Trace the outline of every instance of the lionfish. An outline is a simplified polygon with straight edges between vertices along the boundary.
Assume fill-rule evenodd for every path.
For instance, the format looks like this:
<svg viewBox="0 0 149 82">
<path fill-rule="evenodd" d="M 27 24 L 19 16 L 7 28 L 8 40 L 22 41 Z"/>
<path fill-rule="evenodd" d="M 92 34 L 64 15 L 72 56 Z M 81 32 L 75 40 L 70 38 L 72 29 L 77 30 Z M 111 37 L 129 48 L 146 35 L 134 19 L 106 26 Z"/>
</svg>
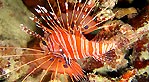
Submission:
<svg viewBox="0 0 149 82">
<path fill-rule="evenodd" d="M 54 11 L 54 9 L 51 4 L 52 3 L 48 0 L 47 0 L 50 10 L 45 8 L 45 7 L 39 5 L 38 4 L 36 9 L 35 7 L 35 11 L 39 14 L 39 18 L 35 16 L 30 18 L 36 23 L 37 27 L 41 28 L 44 32 L 44 36 L 42 36 L 33 31 L 32 31 L 22 24 L 20 25 L 21 29 L 27 33 L 40 39 L 40 47 L 41 47 L 43 51 L 32 49 L 27 49 L 36 52 L 35 54 L 31 54 L 34 58 L 34 59 L 23 65 L 18 68 L 19 69 L 24 66 L 33 63 L 37 64 L 36 65 L 36 67 L 30 72 L 26 75 L 22 81 L 23 82 L 33 73 L 38 69 L 42 69 L 46 71 L 43 75 L 40 81 L 41 82 L 46 74 L 49 72 L 52 72 L 51 79 L 51 81 L 57 79 L 59 73 L 60 74 L 65 74 L 69 75 L 72 81 L 77 80 L 75 81 L 80 81 L 81 79 L 85 79 L 86 77 L 83 72 L 85 72 L 77 62 L 78 59 L 81 59 L 89 57 L 93 57 L 94 59 L 103 63 L 107 61 L 110 61 L 110 59 L 113 59 L 108 57 L 108 55 L 103 55 L 106 53 L 111 50 L 113 50 L 121 48 L 128 45 L 120 44 L 122 43 L 128 43 L 134 38 L 138 38 L 136 37 L 131 37 L 136 35 L 131 35 L 127 37 L 123 38 L 123 40 L 119 39 L 118 40 L 115 38 L 120 38 L 118 37 L 114 38 L 116 39 L 104 40 L 100 40 L 99 42 L 97 37 L 92 40 L 88 40 L 84 35 L 92 32 L 96 30 L 104 28 L 104 26 L 98 27 L 99 24 L 101 24 L 106 21 L 111 19 L 115 16 L 113 14 L 112 16 L 105 18 L 107 17 L 102 17 L 103 12 L 105 12 L 109 7 L 110 6 L 104 7 L 106 8 L 101 9 L 100 13 L 98 13 L 92 17 L 90 15 L 93 11 L 96 6 L 99 2 L 99 0 L 97 0 L 94 2 L 91 0 L 86 0 L 82 5 L 82 0 L 77 1 L 74 1 L 74 4 L 69 4 L 68 0 L 67 0 L 63 3 L 64 7 L 64 11 L 63 12 L 62 7 L 59 0 L 56 0 L 57 5 L 58 9 L 58 13 Z M 101 16 L 101 20 L 98 20 L 98 22 L 94 22 L 97 18 L 97 16 Z M 137 35 L 142 34 L 140 31 Z M 25 54 L 24 55 L 28 57 L 30 56 L 26 54 Z M 72 9 L 68 8 L 72 7 Z"/>
</svg>

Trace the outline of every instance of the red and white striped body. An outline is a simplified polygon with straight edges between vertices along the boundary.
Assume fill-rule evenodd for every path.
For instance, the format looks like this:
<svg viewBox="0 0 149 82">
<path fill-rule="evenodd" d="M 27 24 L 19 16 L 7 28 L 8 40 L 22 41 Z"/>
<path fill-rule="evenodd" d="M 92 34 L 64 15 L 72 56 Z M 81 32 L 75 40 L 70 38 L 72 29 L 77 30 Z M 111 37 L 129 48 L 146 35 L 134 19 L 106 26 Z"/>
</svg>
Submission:
<svg viewBox="0 0 149 82">
<path fill-rule="evenodd" d="M 47 44 L 45 48 L 42 44 L 41 47 L 44 51 L 49 50 L 50 53 L 51 51 L 55 53 L 59 52 L 65 57 L 71 59 L 79 59 L 88 57 L 92 57 L 98 60 L 102 60 L 103 54 L 104 54 L 109 51 L 116 48 L 115 42 L 107 41 L 103 41 L 99 42 L 91 41 L 87 40 L 82 33 L 88 33 L 98 29 L 97 25 L 105 21 L 111 19 L 109 18 L 97 23 L 94 21 L 99 14 L 93 17 L 89 16 L 89 15 L 96 4 L 94 2 L 94 4 L 89 10 L 87 6 L 89 2 L 87 1 L 81 6 L 77 6 L 77 4 L 81 4 L 81 2 L 75 3 L 73 10 L 68 10 L 68 4 L 67 0 L 64 4 L 65 4 L 65 9 L 67 10 L 63 14 L 59 5 L 59 1 L 57 1 L 58 6 L 59 10 L 60 16 L 57 16 L 50 4 L 49 2 L 52 12 L 47 10 L 47 9 L 38 5 L 38 8 L 35 9 L 39 14 L 41 17 L 47 24 L 52 29 L 49 29 L 41 23 L 39 19 L 37 20 L 35 20 L 33 19 L 39 27 L 43 29 L 45 31 L 43 39 Z M 102 12 L 108 8 L 108 7 L 104 9 L 100 12 Z"/>
<path fill-rule="evenodd" d="M 97 26 L 107 20 L 112 19 L 113 15 L 107 18 L 103 17 L 99 17 L 104 20 L 96 21 L 94 21 L 97 17 L 102 15 L 108 7 L 102 9 L 100 13 L 96 13 L 96 15 L 93 15 L 93 17 L 89 15 L 99 1 L 94 2 L 89 5 L 89 4 L 91 0 L 87 0 L 81 6 L 81 0 L 75 2 L 73 6 L 74 8 L 69 10 L 68 7 L 69 5 L 67 0 L 62 4 L 65 5 L 65 12 L 60 11 L 62 9 L 59 2 L 61 0 L 57 0 L 58 9 L 59 9 L 58 14 L 59 12 L 60 16 L 56 13 L 48 0 L 48 3 L 51 9 L 50 11 L 43 7 L 39 5 L 35 9 L 42 19 L 42 20 L 37 18 L 37 17 L 32 18 L 33 21 L 36 22 L 37 26 L 43 30 L 44 32 L 44 37 L 41 36 L 35 32 L 30 31 L 30 30 L 23 26 L 21 26 L 25 32 L 41 39 L 41 48 L 46 52 L 41 57 L 37 55 L 33 56 L 37 59 L 48 55 L 50 56 L 44 59 L 40 60 L 39 59 L 36 63 L 40 66 L 37 67 L 44 69 L 48 72 L 53 72 L 56 74 L 57 72 L 63 74 L 67 73 L 71 78 L 73 77 L 77 80 L 79 80 L 84 77 L 81 67 L 74 60 L 90 57 L 92 57 L 97 60 L 101 61 L 102 63 L 108 61 L 117 60 L 114 58 L 115 54 L 112 57 L 110 56 L 114 54 L 107 54 L 107 52 L 123 47 L 124 45 L 128 46 L 124 43 L 128 43 L 125 40 L 131 41 L 131 37 L 132 35 L 127 38 L 126 39 L 125 36 L 123 41 L 123 36 L 121 41 L 121 36 L 118 37 L 116 36 L 111 39 L 107 40 L 100 40 L 99 42 L 97 37 L 96 41 L 90 40 L 92 41 L 90 41 L 84 37 L 83 33 L 86 34 L 96 30 L 104 27 L 99 27 Z M 47 24 L 45 26 L 43 22 Z M 43 62 L 47 61 L 45 64 Z M 41 65 L 44 64 L 43 66 Z"/>
<path fill-rule="evenodd" d="M 101 60 L 100 56 L 101 57 L 104 55 L 101 55 L 113 49 L 115 49 L 115 43 L 111 42 L 108 42 L 104 41 L 100 42 L 90 41 L 86 39 L 83 35 L 81 36 L 77 36 L 73 34 L 67 32 L 61 29 L 59 30 L 53 31 L 50 35 L 45 38 L 49 39 L 46 41 L 48 41 L 49 49 L 51 49 L 52 52 L 52 48 L 54 52 L 59 52 L 63 53 L 63 54 L 66 58 L 75 59 L 79 59 L 88 57 L 92 57 L 96 59 Z"/>
</svg>

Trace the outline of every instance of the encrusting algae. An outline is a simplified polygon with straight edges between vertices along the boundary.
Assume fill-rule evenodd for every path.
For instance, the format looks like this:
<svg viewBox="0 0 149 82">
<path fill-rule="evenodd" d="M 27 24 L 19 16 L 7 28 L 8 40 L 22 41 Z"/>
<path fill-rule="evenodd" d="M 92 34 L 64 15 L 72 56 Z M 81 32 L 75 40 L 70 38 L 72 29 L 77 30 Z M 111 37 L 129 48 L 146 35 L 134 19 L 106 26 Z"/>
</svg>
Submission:
<svg viewBox="0 0 149 82">
<path fill-rule="evenodd" d="M 25 22 L 24 16 L 22 17 L 22 21 L 17 22 L 18 26 L 11 26 L 16 28 L 18 28 L 19 24 L 22 30 L 28 34 L 24 36 L 30 35 L 36 38 L 27 44 L 29 37 L 22 37 L 25 35 L 20 35 L 21 33 L 17 32 L 13 34 L 10 30 L 13 36 L 5 38 L 9 33 L 0 32 L 0 80 L 6 82 L 14 82 L 12 81 L 21 82 L 75 82 L 79 81 L 84 82 L 84 81 L 95 82 L 126 82 L 135 80 L 140 81 L 141 77 L 146 78 L 147 82 L 149 77 L 144 75 L 149 75 L 148 69 L 149 61 L 149 42 L 149 28 L 148 17 L 145 17 L 139 14 L 135 8 L 135 7 L 120 9 L 119 8 L 115 9 L 115 5 L 119 4 L 119 1 L 115 0 L 77 0 L 54 0 L 56 1 L 48 0 L 34 0 L 36 1 L 28 0 L 22 0 L 26 7 L 35 15 L 29 18 L 36 23 L 36 27 L 27 25 L 31 23 Z M 137 18 L 144 21 L 138 28 L 132 22 Z M 8 0 L 6 1 L 2 1 L 2 6 L 0 10 L 2 12 L 4 7 L 9 9 L 9 3 L 7 6 L 6 2 L 11 2 Z M 35 28 L 39 27 L 38 30 L 42 30 L 42 32 L 38 33 L 35 31 L 30 30 L 27 26 Z M 13 17 L 13 15 L 11 19 L 18 21 L 21 18 Z M 148 13 L 142 9 L 143 15 L 148 16 Z M 0 29 L 4 30 L 5 27 L 2 22 Z M 8 20 L 1 17 L 3 22 Z M 122 20 L 127 16 L 128 19 Z M 129 24 L 125 23 L 130 20 Z M 14 11 L 12 7 L 10 10 Z M 28 45 L 30 48 L 25 47 Z M 13 27 L 12 29 L 16 31 Z M 26 39 L 26 41 L 23 40 Z"/>
</svg>

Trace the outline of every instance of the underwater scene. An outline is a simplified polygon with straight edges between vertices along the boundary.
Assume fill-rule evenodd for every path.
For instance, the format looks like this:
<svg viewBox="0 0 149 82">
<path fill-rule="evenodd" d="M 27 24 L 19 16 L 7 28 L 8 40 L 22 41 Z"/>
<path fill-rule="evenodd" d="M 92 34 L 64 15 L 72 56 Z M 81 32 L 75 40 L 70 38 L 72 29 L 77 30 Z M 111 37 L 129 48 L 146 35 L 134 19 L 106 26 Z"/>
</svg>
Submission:
<svg viewBox="0 0 149 82">
<path fill-rule="evenodd" d="M 149 0 L 0 0 L 0 82 L 149 82 Z"/>
</svg>

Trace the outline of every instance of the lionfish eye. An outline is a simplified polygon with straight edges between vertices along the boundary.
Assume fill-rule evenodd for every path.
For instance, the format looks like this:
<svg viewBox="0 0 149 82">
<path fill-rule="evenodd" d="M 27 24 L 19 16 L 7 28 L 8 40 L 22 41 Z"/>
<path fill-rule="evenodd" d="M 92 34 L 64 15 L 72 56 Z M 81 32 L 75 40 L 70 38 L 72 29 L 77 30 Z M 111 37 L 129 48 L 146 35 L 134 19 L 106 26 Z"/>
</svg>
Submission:
<svg viewBox="0 0 149 82">
<path fill-rule="evenodd" d="M 49 61 L 54 61 L 54 58 L 50 58 Z"/>
<path fill-rule="evenodd" d="M 89 26 L 87 25 L 83 28 L 88 29 Z"/>
<path fill-rule="evenodd" d="M 42 41 L 42 44 L 46 46 L 47 46 L 46 42 L 44 41 Z"/>
</svg>

